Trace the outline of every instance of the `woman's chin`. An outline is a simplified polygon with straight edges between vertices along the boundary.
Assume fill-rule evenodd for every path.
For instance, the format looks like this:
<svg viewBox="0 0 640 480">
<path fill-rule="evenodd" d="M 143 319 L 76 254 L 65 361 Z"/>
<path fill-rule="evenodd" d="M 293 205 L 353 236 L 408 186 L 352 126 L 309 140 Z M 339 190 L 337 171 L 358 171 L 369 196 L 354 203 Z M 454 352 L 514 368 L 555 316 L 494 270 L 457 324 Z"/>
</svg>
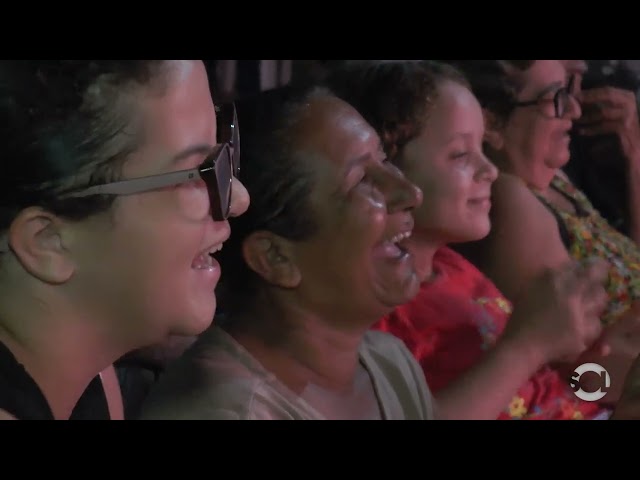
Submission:
<svg viewBox="0 0 640 480">
<path fill-rule="evenodd" d="M 555 169 L 560 169 L 567 165 L 570 159 L 570 152 L 568 148 L 567 149 L 563 149 L 556 154 L 552 156 L 548 157 L 547 161 L 545 163 L 548 168 Z"/>
<path fill-rule="evenodd" d="M 474 242 L 482 240 L 489 235 L 491 228 L 491 224 L 488 218 L 486 221 L 477 222 L 475 225 L 469 225 L 466 229 L 453 233 L 452 234 L 446 244 L 457 244 Z"/>
</svg>

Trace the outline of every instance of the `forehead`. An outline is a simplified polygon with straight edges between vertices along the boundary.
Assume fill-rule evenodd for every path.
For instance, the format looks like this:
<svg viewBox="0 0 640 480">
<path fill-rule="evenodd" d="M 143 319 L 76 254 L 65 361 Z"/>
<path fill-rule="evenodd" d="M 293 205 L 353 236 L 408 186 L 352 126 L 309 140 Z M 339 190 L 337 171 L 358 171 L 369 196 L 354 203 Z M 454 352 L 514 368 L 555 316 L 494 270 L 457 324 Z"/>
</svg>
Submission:
<svg viewBox="0 0 640 480">
<path fill-rule="evenodd" d="M 140 102 L 140 121 L 144 129 L 145 139 L 143 150 L 158 161 L 171 156 L 194 145 L 203 144 L 215 145 L 216 135 L 216 117 L 207 75 L 204 65 L 201 61 L 171 61 L 168 67 L 166 85 L 161 91 L 149 89 L 144 92 Z"/>
<path fill-rule="evenodd" d="M 377 153 L 380 146 L 379 137 L 373 129 L 354 108 L 338 98 L 325 96 L 313 99 L 306 105 L 296 132 L 296 143 L 300 149 L 310 154 L 315 158 L 321 158 L 337 170 L 341 170 L 347 166 L 351 160 L 367 153 Z"/>
<path fill-rule="evenodd" d="M 562 61 L 556 60 L 536 60 L 531 67 L 524 72 L 518 74 L 522 83 L 521 96 L 534 96 L 546 88 L 555 83 L 564 84 L 566 77 L 566 71 Z"/>
<path fill-rule="evenodd" d="M 437 94 L 433 103 L 427 110 L 427 117 L 423 131 L 437 137 L 445 132 L 456 131 L 469 131 L 481 129 L 484 124 L 481 106 L 476 98 L 469 89 L 457 82 L 446 80 L 438 85 Z"/>
</svg>

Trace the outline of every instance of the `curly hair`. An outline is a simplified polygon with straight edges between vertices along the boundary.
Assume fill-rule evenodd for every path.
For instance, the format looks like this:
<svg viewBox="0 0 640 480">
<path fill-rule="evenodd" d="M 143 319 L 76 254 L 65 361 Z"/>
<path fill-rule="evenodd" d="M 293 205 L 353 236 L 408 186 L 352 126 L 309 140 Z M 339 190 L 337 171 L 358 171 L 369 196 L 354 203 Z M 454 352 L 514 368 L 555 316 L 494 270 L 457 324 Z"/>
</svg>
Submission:
<svg viewBox="0 0 640 480">
<path fill-rule="evenodd" d="M 525 72 L 532 67 L 536 60 L 447 60 L 446 62 L 461 71 L 467 79 L 474 94 L 483 108 L 495 114 L 497 120 L 505 122 L 514 109 L 518 94 L 524 86 L 521 74 Z"/>
<path fill-rule="evenodd" d="M 136 128 L 131 99 L 134 87 L 150 84 L 165 85 L 156 81 L 164 69 L 164 60 L 10 60 L 0 62 L 0 156 L 2 164 L 0 179 L 0 233 L 7 229 L 21 210 L 30 206 L 39 206 L 58 215 L 74 220 L 79 220 L 108 209 L 113 202 L 113 197 L 96 196 L 80 199 L 64 198 L 64 193 L 98 183 L 117 179 L 124 159 L 139 146 L 141 134 Z"/>
<path fill-rule="evenodd" d="M 468 87 L 467 81 L 455 68 L 439 62 L 424 60 L 391 61 L 387 60 L 374 60 L 370 61 L 347 61 L 334 67 L 322 82 L 338 96 L 353 106 L 377 132 L 381 138 L 385 152 L 391 162 L 399 165 L 403 147 L 420 133 L 428 116 L 430 109 L 438 95 L 438 86 L 442 81 L 451 80 Z"/>
</svg>

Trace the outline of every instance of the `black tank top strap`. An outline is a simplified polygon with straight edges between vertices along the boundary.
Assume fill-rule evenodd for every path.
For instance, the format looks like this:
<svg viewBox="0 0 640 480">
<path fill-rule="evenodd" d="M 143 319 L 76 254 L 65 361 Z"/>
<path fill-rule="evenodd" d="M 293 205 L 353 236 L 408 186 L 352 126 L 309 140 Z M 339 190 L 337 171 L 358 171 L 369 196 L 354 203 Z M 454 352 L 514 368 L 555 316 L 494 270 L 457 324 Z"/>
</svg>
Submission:
<svg viewBox="0 0 640 480">
<path fill-rule="evenodd" d="M 558 227 L 560 236 L 563 244 L 568 251 L 571 246 L 571 238 L 568 230 L 562 218 L 556 209 L 545 198 L 540 195 L 536 194 L 536 196 L 547 209 L 552 213 L 556 220 Z"/>
<path fill-rule="evenodd" d="M 53 414 L 44 395 L 36 383 L 7 347 L 0 342 L 0 408 L 20 420 L 54 420 Z M 110 416 L 106 395 L 100 377 L 96 376 L 89 385 L 74 408 L 69 420 L 109 420 Z"/>
<path fill-rule="evenodd" d="M 4 344 L 0 343 L 0 409 L 4 410 L 21 420 L 54 420 L 53 415 L 46 399 L 36 383 L 17 360 L 12 353 Z"/>
</svg>

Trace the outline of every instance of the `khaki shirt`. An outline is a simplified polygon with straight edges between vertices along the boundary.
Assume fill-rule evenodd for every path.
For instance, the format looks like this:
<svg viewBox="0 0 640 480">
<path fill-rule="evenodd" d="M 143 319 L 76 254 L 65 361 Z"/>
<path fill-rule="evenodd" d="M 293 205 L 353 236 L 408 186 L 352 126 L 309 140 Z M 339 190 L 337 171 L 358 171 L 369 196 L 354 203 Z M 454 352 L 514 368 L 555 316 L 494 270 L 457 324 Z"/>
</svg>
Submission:
<svg viewBox="0 0 640 480">
<path fill-rule="evenodd" d="M 213 327 L 202 335 L 198 341 L 164 374 L 159 383 L 151 392 L 143 408 L 142 419 L 257 419 L 321 420 L 326 418 L 267 371 L 254 357 L 228 334 L 218 327 Z M 421 420 L 434 419 L 434 402 L 420 367 L 401 341 L 387 333 L 370 331 L 365 334 L 360 350 L 361 362 L 370 374 L 383 418 L 392 420 L 409 419 Z"/>
</svg>

